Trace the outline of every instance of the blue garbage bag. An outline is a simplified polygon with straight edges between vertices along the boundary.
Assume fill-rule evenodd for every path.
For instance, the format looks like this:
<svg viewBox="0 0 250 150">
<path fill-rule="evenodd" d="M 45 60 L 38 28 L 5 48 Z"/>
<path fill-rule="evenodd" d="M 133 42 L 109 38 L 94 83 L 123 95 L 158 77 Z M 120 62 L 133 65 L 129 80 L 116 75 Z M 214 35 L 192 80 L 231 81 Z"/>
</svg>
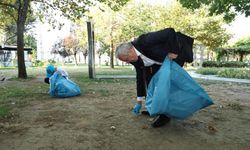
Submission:
<svg viewBox="0 0 250 150">
<path fill-rule="evenodd" d="M 49 64 L 46 68 L 46 78 L 50 78 L 54 73 L 56 71 L 55 67 L 51 64 Z"/>
<path fill-rule="evenodd" d="M 195 112 L 201 109 L 213 104 L 212 99 L 208 95 L 190 75 L 181 67 L 173 61 L 166 58 L 163 63 L 161 67 L 158 71 L 152 78 L 149 84 L 147 92 L 146 103 L 146 108 L 152 117 L 160 114 L 164 114 L 169 117 L 174 118 L 180 119 L 184 119 L 190 116 Z"/>
<path fill-rule="evenodd" d="M 79 86 L 71 80 L 67 79 L 60 74 L 61 73 L 55 72 L 50 78 L 50 86 L 49 95 L 53 97 L 70 97 L 80 95 L 81 91 Z"/>
</svg>

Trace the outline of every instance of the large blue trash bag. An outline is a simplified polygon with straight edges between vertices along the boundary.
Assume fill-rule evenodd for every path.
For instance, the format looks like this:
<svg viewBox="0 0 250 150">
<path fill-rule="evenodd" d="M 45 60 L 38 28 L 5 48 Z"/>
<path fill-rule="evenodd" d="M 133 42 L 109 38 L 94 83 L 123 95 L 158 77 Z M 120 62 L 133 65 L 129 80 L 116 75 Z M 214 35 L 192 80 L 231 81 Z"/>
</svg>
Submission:
<svg viewBox="0 0 250 150">
<path fill-rule="evenodd" d="M 207 94 L 191 76 L 181 67 L 176 63 L 166 58 L 158 72 L 153 76 L 150 82 L 147 93 L 146 102 L 146 107 L 151 116 L 155 116 L 160 114 L 164 114 L 172 118 L 184 119 L 190 116 L 195 112 L 201 109 L 213 104 L 212 100 Z"/>
<path fill-rule="evenodd" d="M 49 95 L 53 97 L 70 97 L 80 95 L 81 91 L 80 92 L 80 87 L 72 81 L 63 77 L 60 73 L 56 72 L 50 77 L 50 86 Z"/>
</svg>

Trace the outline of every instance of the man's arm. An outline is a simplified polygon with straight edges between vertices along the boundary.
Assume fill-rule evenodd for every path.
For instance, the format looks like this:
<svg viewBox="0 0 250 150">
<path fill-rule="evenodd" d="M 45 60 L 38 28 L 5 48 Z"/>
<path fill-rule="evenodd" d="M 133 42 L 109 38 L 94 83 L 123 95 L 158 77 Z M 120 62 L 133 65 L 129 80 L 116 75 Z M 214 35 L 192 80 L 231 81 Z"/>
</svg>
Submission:
<svg viewBox="0 0 250 150">
<path fill-rule="evenodd" d="M 143 68 L 137 67 L 135 67 L 136 71 L 136 83 L 137 97 L 145 97 L 146 95 L 146 89 L 145 82 L 143 76 Z"/>
</svg>

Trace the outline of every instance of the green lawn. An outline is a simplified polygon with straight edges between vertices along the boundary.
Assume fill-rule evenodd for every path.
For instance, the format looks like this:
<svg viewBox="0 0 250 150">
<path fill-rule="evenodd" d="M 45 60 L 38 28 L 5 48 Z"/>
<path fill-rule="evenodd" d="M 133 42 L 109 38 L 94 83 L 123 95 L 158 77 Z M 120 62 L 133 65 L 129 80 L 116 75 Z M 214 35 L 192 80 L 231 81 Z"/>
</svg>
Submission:
<svg viewBox="0 0 250 150">
<path fill-rule="evenodd" d="M 0 69 L 0 73 L 4 75 L 8 79 L 0 84 L 0 117 L 8 117 L 11 109 L 15 107 L 21 107 L 27 105 L 30 101 L 40 99 L 47 98 L 48 96 L 47 91 L 48 93 L 48 85 L 43 82 L 43 79 L 45 75 L 45 67 L 29 67 L 27 69 L 28 79 L 17 79 L 18 70 L 14 68 L 3 69 L 3 68 Z M 88 74 L 88 66 L 84 65 L 80 66 L 62 66 L 69 74 L 69 78 L 76 82 L 81 87 L 87 87 L 83 89 L 88 89 L 88 85 L 95 85 L 99 83 L 106 83 L 111 84 L 119 81 L 115 80 L 103 80 L 89 79 Z M 135 71 L 131 69 L 131 66 L 117 66 L 113 69 L 107 66 L 102 66 L 100 67 L 96 67 L 96 75 L 134 75 Z M 99 91 L 104 97 L 107 93 L 107 90 L 101 89 Z M 88 91 L 92 91 L 96 89 L 91 87 Z M 118 82 L 127 82 L 126 80 L 122 80 Z M 134 82 L 130 79 L 129 81 Z"/>
</svg>

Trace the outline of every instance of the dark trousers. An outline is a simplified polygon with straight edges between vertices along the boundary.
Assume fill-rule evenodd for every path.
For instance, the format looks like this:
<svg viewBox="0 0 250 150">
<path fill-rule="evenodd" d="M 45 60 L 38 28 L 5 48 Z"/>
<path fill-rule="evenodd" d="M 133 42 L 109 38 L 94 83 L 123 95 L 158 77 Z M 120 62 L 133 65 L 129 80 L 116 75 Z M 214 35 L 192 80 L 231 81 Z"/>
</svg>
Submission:
<svg viewBox="0 0 250 150">
<path fill-rule="evenodd" d="M 155 65 L 157 64 L 147 67 L 144 68 L 145 74 L 144 73 L 145 77 L 146 86 L 147 88 L 154 74 L 160 69 L 161 65 Z"/>
</svg>

